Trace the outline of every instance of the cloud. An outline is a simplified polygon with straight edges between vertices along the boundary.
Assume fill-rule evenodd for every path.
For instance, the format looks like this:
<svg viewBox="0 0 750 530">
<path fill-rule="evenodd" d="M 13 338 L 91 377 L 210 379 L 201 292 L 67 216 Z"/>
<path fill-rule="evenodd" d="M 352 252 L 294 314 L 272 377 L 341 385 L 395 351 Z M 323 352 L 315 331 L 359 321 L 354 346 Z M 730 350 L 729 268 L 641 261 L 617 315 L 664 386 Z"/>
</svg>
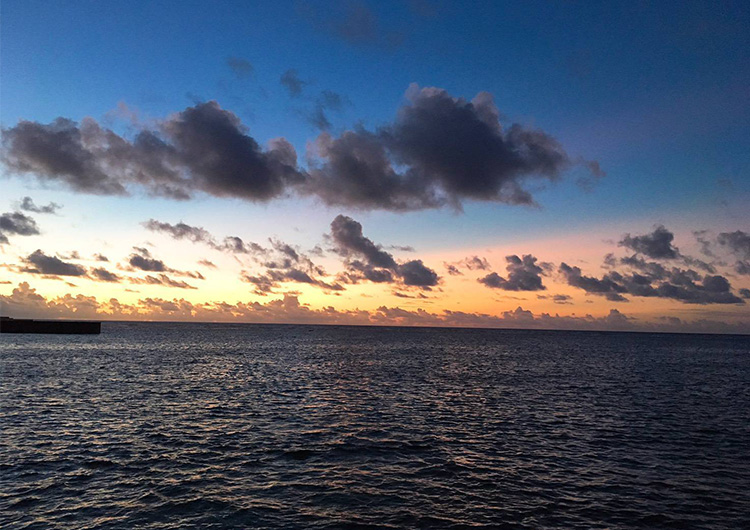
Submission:
<svg viewBox="0 0 750 530">
<path fill-rule="evenodd" d="M 420 88 L 413 84 L 407 92 L 408 99 L 393 122 L 371 132 L 360 126 L 335 137 L 323 132 L 311 145 L 308 155 L 309 172 L 299 168 L 295 148 L 283 138 L 272 139 L 264 150 L 234 113 L 220 107 L 216 101 L 198 103 L 151 125 L 136 124 L 133 139 L 125 138 L 87 117 L 80 124 L 61 117 L 49 124 L 25 121 L 3 131 L 3 162 L 10 174 L 32 175 L 43 181 L 57 183 L 81 193 L 125 195 L 138 187 L 154 195 L 185 201 L 198 193 L 263 202 L 295 194 L 315 196 L 328 205 L 342 205 L 358 209 L 415 210 L 449 205 L 459 209 L 464 201 L 475 200 L 529 205 L 535 203 L 528 186 L 555 180 L 572 165 L 590 165 L 570 158 L 561 145 L 547 133 L 514 124 L 504 126 L 490 94 L 483 92 L 470 101 L 452 96 L 440 88 Z M 315 103 L 322 110 L 334 110 L 343 106 L 343 96 L 324 90 Z M 325 129 L 330 124 L 325 112 L 314 119 Z"/>
<path fill-rule="evenodd" d="M 267 269 L 265 274 L 261 275 L 257 275 L 243 274 L 240 278 L 244 281 L 255 285 L 255 294 L 264 295 L 271 293 L 283 283 L 286 282 L 301 283 L 316 286 L 327 291 L 341 291 L 345 288 L 337 283 L 328 283 L 318 279 L 314 278 L 307 272 L 298 268 L 291 267 L 286 269 Z"/>
<path fill-rule="evenodd" d="M 552 299 L 554 303 L 559 304 L 571 304 L 570 300 L 572 300 L 572 297 L 568 295 L 562 294 L 557 294 L 552 296 Z"/>
<path fill-rule="evenodd" d="M 134 284 L 155 285 L 185 289 L 197 289 L 197 288 L 183 281 L 171 279 L 165 273 L 160 273 L 158 276 L 148 275 L 142 278 L 131 277 L 130 282 Z"/>
<path fill-rule="evenodd" d="M 117 275 L 103 268 L 92 268 L 90 272 L 90 276 L 100 281 L 109 282 L 119 282 L 121 278 Z"/>
<path fill-rule="evenodd" d="M 179 240 L 185 239 L 194 243 L 203 243 L 214 244 L 214 239 L 209 232 L 202 228 L 188 225 L 182 222 L 173 225 L 169 223 L 163 222 L 154 219 L 150 219 L 142 223 L 145 228 L 150 231 L 166 233 L 174 239 Z"/>
<path fill-rule="evenodd" d="M 367 209 L 410 210 L 438 207 L 449 204 L 459 209 L 463 200 L 478 200 L 530 205 L 535 201 L 525 185 L 530 179 L 554 181 L 574 163 L 557 141 L 543 131 L 527 129 L 516 123 L 504 129 L 499 118 L 500 114 L 490 94 L 483 92 L 470 101 L 454 97 L 440 88 L 422 88 L 412 85 L 407 93 L 409 102 L 401 108 L 395 121 L 374 132 L 360 128 L 345 132 L 336 139 L 323 132 L 314 144 L 320 163 L 310 171 L 310 180 L 305 186 L 306 192 L 317 194 L 325 203 Z"/>
<path fill-rule="evenodd" d="M 705 230 L 700 230 L 698 231 L 693 231 L 693 234 L 697 241 L 700 245 L 700 252 L 706 256 L 711 257 L 716 257 L 712 249 L 712 243 L 707 237 L 708 232 Z"/>
<path fill-rule="evenodd" d="M 245 59 L 236 57 L 228 57 L 226 61 L 227 65 L 233 73 L 238 79 L 244 79 L 252 77 L 254 70 L 253 66 L 250 62 Z"/>
<path fill-rule="evenodd" d="M 315 101 L 312 111 L 307 114 L 307 118 L 310 123 L 317 128 L 325 131 L 330 129 L 332 126 L 327 114 L 331 111 L 340 112 L 347 100 L 345 97 L 335 92 L 328 90 L 324 90 L 318 96 Z"/>
<path fill-rule="evenodd" d="M 331 222 L 331 238 L 335 246 L 335 252 L 346 258 L 348 273 L 344 276 L 348 281 L 353 282 L 363 279 L 376 283 L 391 283 L 396 278 L 400 278 L 404 285 L 419 287 L 427 289 L 438 284 L 440 278 L 435 271 L 425 266 L 421 260 L 412 260 L 399 265 L 391 254 L 382 247 L 363 235 L 362 225 L 353 219 L 343 215 L 339 215 Z"/>
<path fill-rule="evenodd" d="M 219 250 L 236 254 L 248 254 L 261 255 L 266 253 L 266 249 L 254 242 L 245 242 L 240 237 L 234 236 L 228 236 L 223 239 L 222 243 L 213 247 Z"/>
<path fill-rule="evenodd" d="M 313 262 L 308 256 L 289 244 L 274 238 L 270 238 L 271 249 L 264 249 L 262 265 L 266 271 L 260 274 L 242 273 L 241 280 L 254 284 L 256 294 L 265 295 L 272 292 L 282 284 L 287 282 L 300 283 L 316 286 L 326 291 L 341 291 L 345 289 L 338 283 L 329 283 L 317 277 L 326 275 L 325 270 Z"/>
<path fill-rule="evenodd" d="M 734 265 L 734 269 L 737 274 L 744 275 L 750 275 L 750 234 L 738 230 L 733 232 L 724 232 L 719 234 L 717 238 L 717 243 L 723 248 L 727 250 L 732 254 L 739 258 Z"/>
<path fill-rule="evenodd" d="M 750 259 L 750 234 L 739 230 L 731 232 L 720 233 L 717 239 L 718 243 L 724 247 L 729 248 L 731 252 L 743 259 Z"/>
<path fill-rule="evenodd" d="M 109 261 L 108 257 L 102 254 L 98 253 L 94 255 L 94 259 L 97 261 L 104 262 L 109 262 Z"/>
<path fill-rule="evenodd" d="M 267 248 L 253 242 L 244 242 L 241 238 L 234 236 L 225 237 L 220 243 L 205 229 L 183 223 L 172 224 L 151 219 L 141 224 L 149 230 L 164 233 L 177 240 L 186 240 L 196 243 L 202 243 L 216 250 L 236 254 L 246 254 L 263 267 L 264 271 L 250 273 L 245 271 L 240 275 L 240 280 L 255 285 L 255 293 L 261 295 L 271 293 L 283 283 L 288 282 L 303 283 L 316 286 L 328 291 L 339 291 L 344 289 L 339 283 L 329 283 L 316 277 L 325 275 L 325 271 L 314 263 L 309 257 L 287 243 L 273 238 L 268 239 L 271 247 Z M 141 260 L 137 254 L 130 258 L 135 258 L 150 265 L 149 256 L 143 256 Z M 214 264 L 203 259 L 200 263 L 211 268 L 215 268 Z M 181 273 L 195 278 L 204 279 L 197 273 Z M 166 268 L 167 272 L 180 272 Z"/>
<path fill-rule="evenodd" d="M 444 266 L 449 274 L 454 276 L 463 274 L 460 269 L 465 269 L 473 271 L 483 271 L 492 269 L 489 263 L 485 258 L 474 255 L 474 256 L 467 257 L 459 261 L 451 263 L 444 262 Z"/>
<path fill-rule="evenodd" d="M 55 214 L 62 206 L 54 202 L 50 202 L 49 204 L 42 206 L 36 205 L 31 197 L 25 196 L 22 200 L 19 206 L 21 210 L 27 211 L 35 213 L 50 214 Z"/>
<path fill-rule="evenodd" d="M 459 268 L 452 264 L 445 262 L 443 264 L 448 274 L 452 276 L 463 275 Z"/>
<path fill-rule="evenodd" d="M 189 225 L 182 222 L 174 224 L 151 219 L 141 224 L 148 230 L 160 233 L 164 233 L 176 240 L 187 240 L 193 243 L 202 243 L 216 250 L 236 254 L 242 254 L 263 255 L 267 253 L 267 249 L 256 243 L 243 241 L 240 237 L 234 236 L 227 236 L 220 242 L 211 234 L 203 228 Z"/>
<path fill-rule="evenodd" d="M 524 255 L 522 259 L 515 255 L 506 256 L 508 279 L 500 277 L 497 273 L 493 272 L 482 278 L 478 279 L 478 281 L 488 287 L 511 291 L 533 291 L 544 290 L 547 288 L 543 285 L 541 276 L 544 272 L 543 268 L 536 264 L 537 258 L 531 255 Z"/>
<path fill-rule="evenodd" d="M 23 259 L 28 266 L 22 271 L 32 273 L 59 276 L 86 276 L 86 269 L 79 265 L 63 261 L 56 257 L 47 255 L 39 249 Z"/>
<path fill-rule="evenodd" d="M 601 279 L 584 275 L 579 267 L 572 267 L 563 262 L 559 268 L 559 272 L 569 285 L 582 289 L 588 293 L 604 296 L 611 301 L 626 302 L 625 294 L 641 297 L 654 297 L 671 299 L 694 304 L 743 304 L 743 300 L 732 293 L 730 283 L 725 277 L 718 275 L 702 275 L 691 269 L 655 269 L 653 274 L 641 274 L 637 273 L 623 274 L 617 271 L 609 271 Z"/>
<path fill-rule="evenodd" d="M 415 252 L 415 248 L 413 246 L 409 245 L 390 245 L 386 248 L 403 252 Z"/>
<path fill-rule="evenodd" d="M 436 286 L 439 281 L 439 277 L 436 272 L 423 264 L 422 260 L 410 260 L 398 266 L 397 270 L 402 279 L 404 284 L 409 286 L 426 287 Z"/>
<path fill-rule="evenodd" d="M 304 86 L 308 84 L 299 77 L 297 70 L 293 69 L 289 69 L 282 74 L 280 78 L 280 82 L 287 90 L 292 97 L 300 97 L 302 94 Z"/>
<path fill-rule="evenodd" d="M 331 222 L 331 235 L 336 246 L 336 251 L 341 255 L 347 257 L 353 255 L 357 255 L 366 259 L 368 265 L 375 267 L 390 269 L 396 269 L 397 265 L 392 255 L 384 250 L 380 245 L 376 245 L 373 241 L 363 235 L 362 225 L 358 222 L 351 218 L 343 215 L 339 215 Z"/>
<path fill-rule="evenodd" d="M 563 262 L 559 267 L 559 271 L 563 276 L 569 285 L 582 289 L 588 293 L 596 294 L 606 296 L 607 300 L 618 302 L 624 302 L 628 300 L 620 293 L 627 292 L 625 288 L 612 280 L 608 277 L 609 273 L 601 280 L 590 276 L 583 275 L 581 269 L 575 266 L 572 267 Z"/>
<path fill-rule="evenodd" d="M 466 258 L 459 263 L 468 269 L 473 271 L 476 270 L 488 270 L 491 268 L 489 263 L 485 258 L 477 256 L 472 256 Z"/>
<path fill-rule="evenodd" d="M 7 212 L 0 215 L 0 244 L 9 244 L 8 235 L 31 236 L 40 234 L 39 229 L 34 219 L 20 212 Z"/>
<path fill-rule="evenodd" d="M 148 250 L 143 248 L 136 248 L 136 253 L 131 254 L 128 261 L 129 264 L 136 269 L 152 272 L 161 272 L 172 271 L 162 260 L 152 258 Z"/>
<path fill-rule="evenodd" d="M 735 264 L 735 273 L 742 275 L 750 275 L 750 261 L 738 260 Z"/>
<path fill-rule="evenodd" d="M 190 198 L 197 190 L 218 197 L 235 197 L 253 201 L 267 201 L 285 194 L 287 187 L 302 182 L 305 176 L 298 171 L 295 149 L 283 138 L 272 140 L 268 149 L 264 151 L 246 131 L 239 118 L 231 112 L 223 109 L 214 100 L 185 109 L 158 123 L 156 128 L 141 128 L 131 142 L 100 125 L 91 118 L 84 119 L 80 125 L 62 117 L 47 125 L 23 120 L 14 127 L 3 130 L 3 162 L 11 173 L 31 174 L 43 180 L 60 182 L 76 192 L 125 195 L 132 186 L 142 186 L 150 193 L 182 200 Z"/>
<path fill-rule="evenodd" d="M 203 259 L 198 261 L 198 264 L 203 266 L 207 268 L 216 269 L 217 267 L 214 263 L 209 260 L 208 260 Z"/>
<path fill-rule="evenodd" d="M 356 47 L 375 47 L 387 50 L 394 50 L 402 45 L 405 37 L 402 32 L 385 28 L 373 10 L 363 0 L 344 0 L 333 3 L 327 3 L 325 9 L 321 9 L 319 4 L 312 2 L 300 2 L 298 6 L 301 16 L 319 30 L 330 34 Z"/>
<path fill-rule="evenodd" d="M 716 267 L 712 264 L 696 258 L 689 256 L 681 255 L 682 262 L 689 267 L 694 267 L 710 273 L 716 273 Z"/>
<path fill-rule="evenodd" d="M 619 242 L 619 246 L 623 246 L 631 249 L 652 259 L 675 259 L 680 257 L 679 250 L 671 244 L 675 235 L 660 224 L 652 233 L 639 236 L 633 236 L 626 234 L 623 239 Z"/>
<path fill-rule="evenodd" d="M 10 171 L 21 174 L 31 173 L 40 178 L 53 181 L 60 181 L 75 191 L 91 193 L 117 195 L 125 194 L 125 188 L 115 177 L 111 176 L 104 170 L 95 146 L 75 122 L 61 117 L 46 125 L 29 121 L 21 121 L 14 127 L 3 130 L 3 162 Z"/>
<path fill-rule="evenodd" d="M 706 320 L 685 321 L 673 317 L 660 319 L 655 322 L 640 321 L 613 309 L 605 316 L 565 316 L 542 313 L 535 314 L 521 307 L 495 315 L 449 311 L 435 313 L 419 309 L 413 311 L 382 306 L 373 311 L 353 310 L 337 310 L 331 307 L 315 309 L 301 303 L 298 297 L 288 294 L 262 304 L 258 302 L 230 304 L 222 301 L 194 303 L 181 299 L 144 298 L 132 304 L 123 303 L 114 298 L 102 303 L 94 297 L 68 294 L 54 298 L 41 295 L 26 282 L 22 282 L 8 295 L 0 295 L 0 304 L 9 315 L 16 318 L 82 318 L 116 320 L 129 320 L 140 319 L 159 320 L 316 324 L 435 326 L 501 328 L 659 331 L 727 333 L 750 333 L 750 320 L 732 323 Z"/>
</svg>

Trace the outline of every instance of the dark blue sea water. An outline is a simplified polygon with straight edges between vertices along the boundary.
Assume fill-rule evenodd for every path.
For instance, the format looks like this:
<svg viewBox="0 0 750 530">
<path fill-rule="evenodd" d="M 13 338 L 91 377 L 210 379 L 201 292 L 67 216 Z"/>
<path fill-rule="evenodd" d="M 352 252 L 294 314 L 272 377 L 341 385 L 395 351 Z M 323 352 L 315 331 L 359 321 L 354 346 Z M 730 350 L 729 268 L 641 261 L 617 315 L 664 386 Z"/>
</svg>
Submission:
<svg viewBox="0 0 750 530">
<path fill-rule="evenodd" d="M 281 326 L 104 323 L 102 336 L 0 336 L 0 529 L 343 528 L 750 528 L 750 337 L 563 332 Z"/>
</svg>

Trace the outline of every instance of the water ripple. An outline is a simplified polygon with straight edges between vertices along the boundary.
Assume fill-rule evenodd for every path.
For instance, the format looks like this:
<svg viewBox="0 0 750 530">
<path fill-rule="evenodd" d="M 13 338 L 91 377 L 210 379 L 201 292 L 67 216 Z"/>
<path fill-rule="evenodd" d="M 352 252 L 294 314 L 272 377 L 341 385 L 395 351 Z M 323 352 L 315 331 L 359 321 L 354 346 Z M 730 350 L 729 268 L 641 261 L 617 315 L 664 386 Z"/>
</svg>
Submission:
<svg viewBox="0 0 750 530">
<path fill-rule="evenodd" d="M 349 528 L 750 528 L 750 339 L 746 337 L 325 327 L 156 324 L 106 324 L 100 337 L 3 336 L 0 342 L 0 527 L 4 529 Z"/>
</svg>

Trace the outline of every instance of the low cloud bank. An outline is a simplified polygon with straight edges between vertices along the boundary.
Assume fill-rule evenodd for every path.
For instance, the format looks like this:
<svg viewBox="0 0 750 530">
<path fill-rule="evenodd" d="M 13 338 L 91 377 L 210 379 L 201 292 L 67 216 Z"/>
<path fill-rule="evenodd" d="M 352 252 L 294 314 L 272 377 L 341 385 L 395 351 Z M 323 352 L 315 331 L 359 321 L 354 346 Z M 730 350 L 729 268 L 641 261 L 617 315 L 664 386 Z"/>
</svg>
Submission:
<svg viewBox="0 0 750 530">
<path fill-rule="evenodd" d="M 288 295 L 263 303 L 229 303 L 220 301 L 195 304 L 183 299 L 144 298 L 133 304 L 120 303 L 116 298 L 101 302 L 94 297 L 69 294 L 49 299 L 40 294 L 26 282 L 21 282 L 9 296 L 0 295 L 0 304 L 7 315 L 17 318 L 53 318 L 58 317 L 115 320 L 210 321 L 223 322 L 376 325 L 548 329 L 730 333 L 750 333 L 750 320 L 732 324 L 704 319 L 688 321 L 673 317 L 664 317 L 654 322 L 639 321 L 612 308 L 607 316 L 562 316 L 545 313 L 535 314 L 520 307 L 496 316 L 478 313 L 469 313 L 446 310 L 438 314 L 420 309 L 413 311 L 382 306 L 373 311 L 353 310 L 338 310 L 331 307 L 315 309 L 301 303 L 296 295 Z"/>
</svg>

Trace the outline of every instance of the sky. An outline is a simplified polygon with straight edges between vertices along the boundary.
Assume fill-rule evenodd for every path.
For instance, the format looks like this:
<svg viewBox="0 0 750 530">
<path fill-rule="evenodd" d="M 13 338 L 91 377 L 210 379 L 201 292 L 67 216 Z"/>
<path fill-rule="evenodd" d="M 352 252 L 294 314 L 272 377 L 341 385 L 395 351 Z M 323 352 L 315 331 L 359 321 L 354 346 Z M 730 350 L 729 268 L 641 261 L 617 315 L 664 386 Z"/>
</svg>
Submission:
<svg viewBox="0 0 750 530">
<path fill-rule="evenodd" d="M 145 2 L 5 0 L 0 6 L 0 313 L 11 317 L 444 326 L 750 333 L 750 8 L 746 2 L 588 2 L 564 1 L 487 2 L 411 1 Z"/>
</svg>

